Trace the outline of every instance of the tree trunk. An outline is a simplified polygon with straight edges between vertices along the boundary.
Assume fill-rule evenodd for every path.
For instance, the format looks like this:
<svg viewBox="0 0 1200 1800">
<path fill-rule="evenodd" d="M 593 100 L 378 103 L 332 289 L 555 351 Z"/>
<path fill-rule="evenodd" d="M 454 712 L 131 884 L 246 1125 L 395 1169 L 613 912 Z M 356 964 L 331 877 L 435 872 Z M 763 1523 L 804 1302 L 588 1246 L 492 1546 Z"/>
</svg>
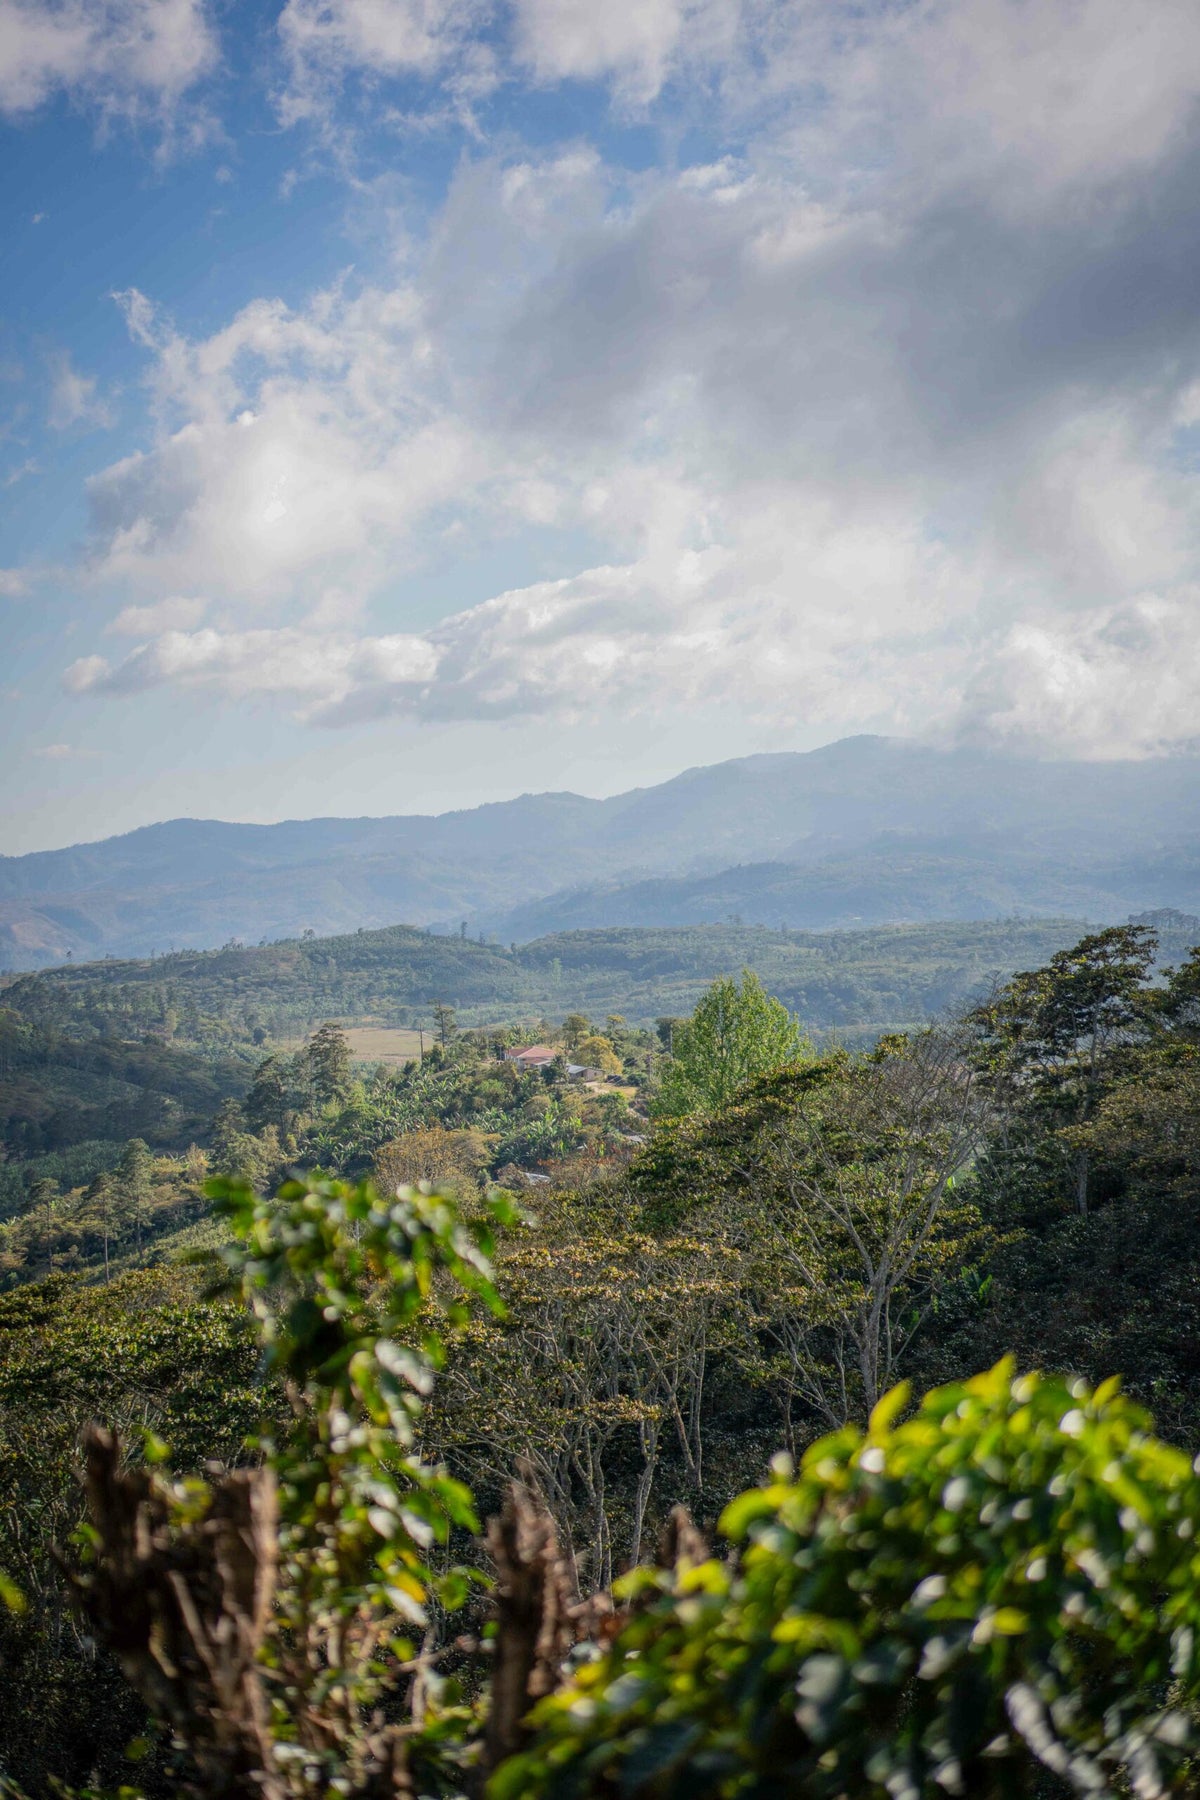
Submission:
<svg viewBox="0 0 1200 1800">
<path fill-rule="evenodd" d="M 636 1566 L 640 1561 L 646 1511 L 656 1471 L 659 1434 L 659 1423 L 655 1420 L 640 1426 L 644 1463 L 635 1492 L 629 1554 L 630 1567 Z"/>
</svg>

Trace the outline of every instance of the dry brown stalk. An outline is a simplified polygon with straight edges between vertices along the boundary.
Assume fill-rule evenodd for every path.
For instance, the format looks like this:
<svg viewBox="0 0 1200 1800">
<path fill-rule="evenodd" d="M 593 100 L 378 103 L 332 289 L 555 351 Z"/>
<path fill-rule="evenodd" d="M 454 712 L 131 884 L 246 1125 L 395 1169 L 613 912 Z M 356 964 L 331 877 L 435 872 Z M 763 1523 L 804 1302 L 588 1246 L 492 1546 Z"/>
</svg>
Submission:
<svg viewBox="0 0 1200 1800">
<path fill-rule="evenodd" d="M 273 1474 L 266 1468 L 225 1473 L 211 1485 L 211 1501 L 203 1517 L 182 1527 L 171 1520 L 167 1495 L 150 1470 L 123 1467 L 116 1435 L 93 1425 L 84 1436 L 84 1487 L 91 1521 L 100 1539 L 95 1566 L 83 1574 L 62 1563 L 80 1606 L 98 1639 L 112 1650 L 128 1680 L 158 1718 L 169 1725 L 196 1765 L 195 1792 L 274 1800 L 285 1792 L 272 1775 L 271 1741 L 259 1653 L 269 1625 L 276 1578 L 276 1498 Z"/>
</svg>

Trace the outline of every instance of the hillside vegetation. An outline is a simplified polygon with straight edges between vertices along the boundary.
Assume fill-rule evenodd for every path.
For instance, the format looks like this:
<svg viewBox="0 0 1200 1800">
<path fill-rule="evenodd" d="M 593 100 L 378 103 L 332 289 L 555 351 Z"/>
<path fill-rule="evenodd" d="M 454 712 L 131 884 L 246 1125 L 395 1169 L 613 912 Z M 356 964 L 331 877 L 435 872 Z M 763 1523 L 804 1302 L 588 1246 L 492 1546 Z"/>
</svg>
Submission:
<svg viewBox="0 0 1200 1800">
<path fill-rule="evenodd" d="M 363 1076 L 331 1023 L 295 1051 L 264 1050 L 244 1102 L 223 1101 L 188 1171 L 130 1141 L 106 1186 L 42 1196 L 9 1226 L 0 1322 L 0 1600 L 20 1590 L 26 1610 L 0 1621 L 0 1766 L 39 1800 L 67 1784 L 154 1796 L 522 1797 L 740 1800 L 748 1794 L 1044 1796 L 1188 1795 L 1197 1753 L 1200 1391 L 1200 947 L 1164 971 L 1149 927 L 1087 932 L 930 1027 L 856 1051 L 814 1044 L 752 975 L 710 984 L 690 1020 L 563 1019 L 544 1070 L 501 1061 L 512 1031 L 460 1032 L 445 1008 L 426 1060 Z M 68 1586 L 50 1547 L 67 1543 L 86 1506 Z M 126 1450 L 86 1424 L 98 1414 L 125 1432 Z M 209 1251 L 207 1266 L 169 1260 L 174 1247 Z M 86 1497 L 74 1472 L 83 1433 Z"/>
<path fill-rule="evenodd" d="M 812 1028 L 876 1029 L 921 1021 L 962 1002 L 1017 967 L 1043 959 L 1079 935 L 1082 925 L 1068 918 L 908 925 L 838 933 L 803 932 L 726 924 L 652 929 L 621 928 L 563 933 L 511 948 L 397 926 L 325 939 L 312 938 L 131 961 L 106 960 L 20 977 L 2 989 L 3 1003 L 31 1022 L 75 1036 L 139 1036 L 148 1032 L 190 1044 L 227 1044 L 289 1038 L 330 1018 L 408 1026 L 430 1022 L 435 1004 L 452 1004 L 466 1024 L 612 1010 L 638 1022 L 690 1009 L 711 979 L 748 966 Z M 1168 920 L 1162 935 L 1164 961 L 1185 954 L 1192 925 Z"/>
</svg>

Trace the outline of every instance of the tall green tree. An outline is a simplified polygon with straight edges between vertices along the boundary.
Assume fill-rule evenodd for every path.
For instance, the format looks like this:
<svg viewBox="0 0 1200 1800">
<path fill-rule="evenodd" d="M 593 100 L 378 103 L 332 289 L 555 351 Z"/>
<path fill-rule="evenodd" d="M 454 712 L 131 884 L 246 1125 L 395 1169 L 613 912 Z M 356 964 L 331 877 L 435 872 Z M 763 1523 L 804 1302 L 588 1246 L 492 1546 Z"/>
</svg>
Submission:
<svg viewBox="0 0 1200 1800">
<path fill-rule="evenodd" d="M 40 1211 L 43 1217 L 46 1264 L 47 1275 L 53 1272 L 53 1222 L 52 1215 L 53 1203 L 59 1196 L 58 1184 L 50 1178 L 42 1177 L 34 1182 L 30 1191 L 30 1210 L 35 1213 Z"/>
<path fill-rule="evenodd" d="M 447 1048 L 457 1034 L 456 1013 L 452 1006 L 439 1002 L 433 1008 L 435 1028 L 443 1048 Z"/>
<path fill-rule="evenodd" d="M 230 1176 L 241 1175 L 244 1158 L 244 1140 L 247 1134 L 245 1117 L 241 1106 L 234 1098 L 227 1098 L 220 1105 L 213 1119 L 211 1130 L 211 1163 L 216 1174 Z"/>
<path fill-rule="evenodd" d="M 127 1142 L 115 1172 L 116 1187 L 124 1211 L 133 1222 L 137 1251 L 141 1253 L 145 1210 L 150 1198 L 153 1160 L 149 1147 L 142 1138 L 132 1138 Z"/>
<path fill-rule="evenodd" d="M 348 1042 L 340 1026 L 332 1022 L 325 1022 L 314 1035 L 306 1052 L 316 1099 L 323 1105 L 337 1100 L 344 1095 L 350 1084 L 350 1056 Z"/>
<path fill-rule="evenodd" d="M 246 1118 L 251 1129 L 258 1131 L 271 1124 L 283 1131 L 291 1101 L 288 1066 L 277 1056 L 269 1056 L 258 1065 L 245 1104 Z"/>
<path fill-rule="evenodd" d="M 654 1105 L 656 1113 L 667 1118 L 726 1106 L 745 1083 L 812 1054 L 799 1023 L 779 1000 L 767 993 L 756 974 L 744 969 L 740 983 L 731 977 L 716 981 L 699 1003 L 690 1019 L 673 1024 L 672 1056 L 664 1071 Z"/>
<path fill-rule="evenodd" d="M 104 1278 L 107 1286 L 110 1278 L 109 1252 L 110 1248 L 111 1208 L 113 1181 L 109 1173 L 103 1171 L 96 1174 L 88 1185 L 83 1198 L 88 1209 L 94 1209 L 93 1216 L 98 1216 L 103 1240 Z"/>
<path fill-rule="evenodd" d="M 1158 944 L 1151 928 L 1129 924 L 1086 936 L 1040 969 L 1017 974 L 970 1016 L 981 1035 L 979 1055 L 1001 1106 L 1014 1116 L 1056 1135 L 1074 1206 L 1083 1217 L 1088 1213 L 1091 1152 L 1084 1132 L 1102 1097 L 1120 1070 L 1121 1056 L 1147 1037 L 1160 1010 L 1146 985 Z"/>
</svg>

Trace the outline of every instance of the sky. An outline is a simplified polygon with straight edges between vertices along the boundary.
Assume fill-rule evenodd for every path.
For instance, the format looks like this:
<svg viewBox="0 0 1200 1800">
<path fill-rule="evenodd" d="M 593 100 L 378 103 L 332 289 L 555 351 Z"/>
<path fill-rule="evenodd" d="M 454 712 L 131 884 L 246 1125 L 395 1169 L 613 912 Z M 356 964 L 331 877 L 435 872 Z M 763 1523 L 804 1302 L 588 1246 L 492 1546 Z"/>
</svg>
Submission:
<svg viewBox="0 0 1200 1800">
<path fill-rule="evenodd" d="M 369 0 L 0 0 L 0 755 L 0 853 L 53 847 L 180 815 L 245 819 L 438 811 L 545 788 L 608 794 L 727 756 L 814 746 L 862 730 L 1085 760 L 1193 754 L 1200 744 L 1200 9 L 1193 0 Z"/>
</svg>

